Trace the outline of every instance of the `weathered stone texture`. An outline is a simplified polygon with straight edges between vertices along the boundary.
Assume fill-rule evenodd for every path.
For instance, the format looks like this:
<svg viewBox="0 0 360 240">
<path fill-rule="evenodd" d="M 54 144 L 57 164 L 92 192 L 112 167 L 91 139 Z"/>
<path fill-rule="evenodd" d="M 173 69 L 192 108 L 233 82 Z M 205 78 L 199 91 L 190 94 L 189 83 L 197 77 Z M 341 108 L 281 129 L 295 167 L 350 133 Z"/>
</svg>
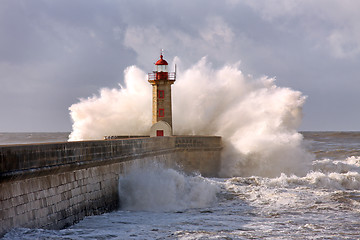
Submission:
<svg viewBox="0 0 360 240">
<path fill-rule="evenodd" d="M 100 141 L 76 142 L 48 144 L 8 146 L 0 146 L 0 237 L 13 227 L 21 227 L 55 229 L 60 229 L 71 225 L 87 216 L 112 211 L 119 207 L 118 184 L 119 175 L 125 173 L 130 166 L 134 164 L 141 166 L 150 161 L 163 162 L 168 168 L 179 164 L 186 171 L 197 171 L 206 176 L 214 176 L 220 168 L 221 137 L 199 137 L 177 136 L 175 137 L 166 137 Z"/>
</svg>

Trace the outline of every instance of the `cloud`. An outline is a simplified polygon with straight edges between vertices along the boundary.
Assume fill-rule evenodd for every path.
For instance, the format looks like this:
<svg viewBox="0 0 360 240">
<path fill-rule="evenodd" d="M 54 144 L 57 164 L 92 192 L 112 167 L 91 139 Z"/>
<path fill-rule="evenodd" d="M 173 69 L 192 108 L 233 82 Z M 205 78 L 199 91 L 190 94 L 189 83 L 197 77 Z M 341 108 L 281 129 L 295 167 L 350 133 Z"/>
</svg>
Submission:
<svg viewBox="0 0 360 240">
<path fill-rule="evenodd" d="M 359 26 L 360 16 L 357 11 L 360 7 L 360 2 L 348 0 L 340 1 L 333 0 L 327 1 L 323 0 L 317 1 L 306 0 L 302 1 L 288 0 L 272 0 L 254 1 L 246 0 L 245 2 L 253 9 L 261 14 L 264 20 L 277 24 L 284 29 L 290 31 L 305 31 L 306 36 L 311 40 L 316 48 L 321 48 L 330 53 L 330 55 L 336 58 L 347 58 L 358 57 L 360 54 L 360 28 Z M 294 27 L 293 30 L 289 27 Z"/>
<path fill-rule="evenodd" d="M 232 30 L 221 17 L 213 17 L 207 19 L 207 24 L 205 29 L 201 31 L 200 32 L 201 37 L 207 42 L 211 45 L 215 47 L 218 47 L 223 45 L 226 44 L 226 45 L 231 44 L 234 38 L 234 34 Z"/>
<path fill-rule="evenodd" d="M 360 55 L 360 15 L 356 14 L 360 3 L 348 0 L 341 1 L 325 0 L 313 1 L 273 0 L 263 1 L 237 0 L 215 1 L 172 1 L 166 4 L 166 10 L 159 13 L 159 6 L 164 3 L 159 0 L 138 2 L 129 0 L 113 1 L 54 1 L 40 0 L 24 1 L 2 0 L 0 10 L 0 80 L 3 93 L 18 92 L 22 85 L 24 90 L 16 99 L 39 99 L 43 104 L 39 112 L 29 111 L 34 115 L 26 118 L 36 120 L 36 115 L 51 114 L 56 110 L 59 117 L 58 123 L 51 123 L 55 127 L 59 125 L 71 127 L 67 108 L 79 98 L 90 96 L 103 87 L 113 88 L 120 82 L 124 81 L 123 70 L 134 64 L 147 71 L 151 71 L 161 48 L 165 49 L 165 57 L 169 60 L 177 56 L 181 58 L 184 69 L 190 67 L 205 55 L 215 68 L 241 61 L 241 67 L 244 73 L 252 73 L 255 77 L 263 75 L 277 76 L 278 84 L 313 93 L 309 98 L 309 102 L 320 96 L 313 86 L 321 86 L 321 91 L 326 93 L 333 89 L 346 92 L 346 85 L 356 90 L 357 67 Z M 11 124 L 13 129 L 22 124 L 23 117 L 19 115 L 5 115 L 2 127 L 6 130 Z M 38 102 L 21 100 L 21 103 L 12 103 L 19 112 L 25 112 L 28 108 L 39 109 Z M 9 94 L 1 94 L 0 102 L 8 102 Z M 347 94 L 340 99 L 351 105 L 350 96 Z M 53 95 L 54 101 L 48 101 L 49 92 Z M 316 100 L 310 107 L 317 106 L 320 100 Z M 339 77 L 347 85 L 339 84 Z M 9 109 L 3 105 L 2 110 Z"/>
<path fill-rule="evenodd" d="M 231 26 L 225 21 L 223 17 L 217 16 L 212 16 L 190 26 L 198 31 L 194 32 L 170 26 L 166 27 L 159 27 L 152 24 L 146 24 L 143 26 L 128 26 L 125 31 L 124 38 L 124 45 L 137 53 L 137 62 L 143 66 L 147 66 L 154 61 L 154 56 L 159 56 L 159 49 L 165 49 L 165 55 L 169 56 L 178 56 L 184 59 L 188 60 L 186 66 L 188 67 L 200 58 L 206 56 L 218 63 L 239 61 L 239 56 L 234 50 L 238 49 L 236 41 L 243 40 L 239 37 L 235 38 L 235 34 Z"/>
<path fill-rule="evenodd" d="M 335 30 L 328 36 L 327 41 L 329 47 L 332 54 L 336 57 L 341 58 L 354 57 L 359 55 L 360 53 L 360 31 L 354 31 L 351 29 L 343 29 L 339 30 Z"/>
</svg>

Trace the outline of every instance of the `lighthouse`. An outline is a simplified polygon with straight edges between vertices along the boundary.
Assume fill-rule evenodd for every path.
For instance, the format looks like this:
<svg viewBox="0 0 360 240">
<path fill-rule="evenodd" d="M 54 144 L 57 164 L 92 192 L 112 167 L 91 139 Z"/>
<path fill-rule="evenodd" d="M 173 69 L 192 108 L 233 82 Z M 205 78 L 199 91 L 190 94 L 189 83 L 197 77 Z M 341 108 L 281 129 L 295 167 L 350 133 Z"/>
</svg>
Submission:
<svg viewBox="0 0 360 240">
<path fill-rule="evenodd" d="M 161 51 L 159 60 L 155 64 L 155 70 L 151 73 L 148 74 L 148 81 L 152 86 L 152 126 L 150 132 L 150 136 L 171 136 L 173 132 L 172 129 L 172 112 L 171 89 L 171 85 L 175 83 L 176 77 L 176 72 L 168 72 L 168 65 L 167 61 L 163 59 L 163 55 Z"/>
</svg>

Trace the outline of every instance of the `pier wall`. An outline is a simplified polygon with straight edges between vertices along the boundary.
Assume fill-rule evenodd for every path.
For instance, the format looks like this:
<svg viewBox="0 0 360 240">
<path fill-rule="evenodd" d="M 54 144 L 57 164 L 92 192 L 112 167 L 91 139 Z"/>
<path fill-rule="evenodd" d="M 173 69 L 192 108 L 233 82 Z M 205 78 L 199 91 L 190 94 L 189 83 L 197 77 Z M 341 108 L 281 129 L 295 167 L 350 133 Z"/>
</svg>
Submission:
<svg viewBox="0 0 360 240">
<path fill-rule="evenodd" d="M 221 137 L 185 136 L 173 136 L 171 137 L 143 138 L 133 139 L 56 143 L 4 146 L 0 146 L 0 237 L 12 228 L 18 227 L 54 229 L 62 229 L 75 223 L 87 216 L 112 211 L 119 208 L 118 181 L 119 175 L 126 174 L 127 168 L 132 164 L 144 165 L 152 161 L 161 162 L 170 167 L 178 167 L 187 172 L 197 171 L 206 176 L 216 176 L 220 166 Z"/>
</svg>

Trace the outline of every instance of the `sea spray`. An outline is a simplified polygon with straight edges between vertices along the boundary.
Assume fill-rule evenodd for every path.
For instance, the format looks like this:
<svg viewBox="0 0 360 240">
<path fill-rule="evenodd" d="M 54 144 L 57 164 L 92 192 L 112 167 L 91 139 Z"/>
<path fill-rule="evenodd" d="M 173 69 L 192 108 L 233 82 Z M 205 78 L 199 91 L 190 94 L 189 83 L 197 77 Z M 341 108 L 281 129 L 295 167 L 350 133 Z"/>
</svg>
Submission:
<svg viewBox="0 0 360 240">
<path fill-rule="evenodd" d="M 193 208 L 202 208 L 207 207 L 216 201 L 216 194 L 219 189 L 216 185 L 212 184 L 210 180 L 204 178 L 198 175 L 192 176 L 188 176 L 172 169 L 168 169 L 158 164 L 150 164 L 140 167 L 136 165 L 127 170 L 127 173 L 119 178 L 119 195 L 122 209 L 129 210 L 160 211 L 178 211 Z"/>
<path fill-rule="evenodd" d="M 124 72 L 125 77 L 124 82 L 124 86 L 120 85 L 120 89 L 112 89 L 104 88 L 100 90 L 99 96 L 95 95 L 86 99 L 80 99 L 79 103 L 74 104 L 69 108 L 71 117 L 73 121 L 72 131 L 69 137 L 70 141 L 101 139 L 105 136 L 122 135 L 144 135 L 148 134 L 151 124 L 151 87 L 146 80 L 146 74 L 141 70 L 134 66 L 129 66 Z"/>
<path fill-rule="evenodd" d="M 244 75 L 239 69 L 239 64 L 227 65 L 219 69 L 214 69 L 206 58 L 202 58 L 199 62 L 189 69 L 181 71 L 181 61 L 176 82 L 173 86 L 173 125 L 175 134 L 200 135 L 217 135 L 222 136 L 224 147 L 223 151 L 221 176 L 227 177 L 236 176 L 249 176 L 254 175 L 275 177 L 283 173 L 290 174 L 305 175 L 313 158 L 303 147 L 303 137 L 296 130 L 301 121 L 302 113 L 302 107 L 306 99 L 300 92 L 276 86 L 274 78 L 263 77 L 256 79 L 251 76 Z M 96 139 L 102 139 L 104 135 L 148 134 L 151 123 L 151 85 L 147 82 L 145 72 L 133 66 L 125 70 L 125 85 L 119 89 L 102 89 L 99 96 L 84 99 L 70 107 L 71 115 L 73 122 L 73 131 L 70 136 L 70 140 Z"/>
<path fill-rule="evenodd" d="M 275 79 L 264 77 L 256 79 L 250 76 L 246 76 L 238 69 L 238 65 L 228 65 L 215 71 L 204 57 L 196 65 L 182 73 L 174 90 L 174 128 L 182 134 L 205 134 L 222 136 L 224 144 L 223 157 L 223 163 L 221 175 L 226 177 L 259 175 L 264 176 L 279 176 L 282 172 L 303 175 L 308 171 L 312 157 L 302 145 L 303 137 L 296 130 L 301 121 L 302 109 L 305 99 L 300 92 L 286 88 L 282 88 L 275 85 Z"/>
</svg>

